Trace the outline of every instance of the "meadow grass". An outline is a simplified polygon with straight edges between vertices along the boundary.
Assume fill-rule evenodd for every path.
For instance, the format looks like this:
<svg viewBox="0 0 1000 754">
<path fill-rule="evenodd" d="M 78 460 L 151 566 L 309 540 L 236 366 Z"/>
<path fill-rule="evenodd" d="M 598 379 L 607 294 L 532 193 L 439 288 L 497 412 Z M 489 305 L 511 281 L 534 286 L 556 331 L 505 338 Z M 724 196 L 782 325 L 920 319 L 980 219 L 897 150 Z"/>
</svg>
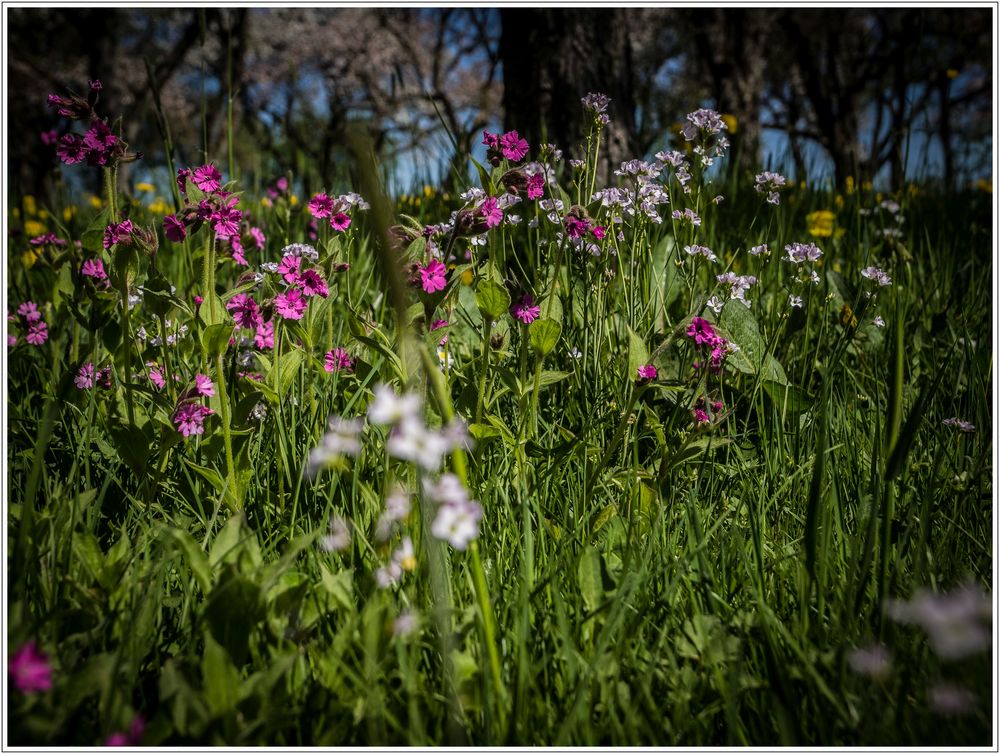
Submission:
<svg viewBox="0 0 1000 754">
<path fill-rule="evenodd" d="M 312 243 L 330 296 L 312 298 L 301 320 L 274 315 L 273 348 L 243 344 L 226 304 L 247 293 L 266 311 L 285 287 L 275 272 L 249 279 L 207 224 L 170 243 L 148 195 L 122 195 L 113 169 L 106 169 L 108 192 L 92 207 L 17 197 L 11 223 L 37 223 L 70 243 L 27 248 L 26 236 L 8 242 L 8 311 L 31 299 L 49 326 L 47 342 L 31 346 L 16 315 L 7 327 L 20 338 L 8 351 L 8 643 L 11 653 L 33 639 L 51 665 L 51 689 L 10 694 L 11 744 L 95 745 L 142 717 L 144 745 L 318 745 L 847 745 L 986 744 L 991 741 L 989 643 L 950 653 L 933 625 L 905 613 L 903 600 L 992 587 L 990 196 L 910 185 L 883 197 L 870 187 L 784 187 L 775 207 L 738 171 L 703 175 L 690 151 L 691 194 L 666 167 L 656 182 L 671 201 L 654 207 L 662 222 L 595 202 L 600 128 L 583 145 L 585 165 L 544 186 L 544 200 L 562 199 L 553 222 L 534 199 L 504 209 L 522 220 L 473 233 L 422 231 L 462 206 L 480 223 L 481 199 L 442 198 L 433 188 L 390 205 L 362 140 L 355 145 L 357 189 L 371 205 L 339 233 L 322 221 L 309 241 L 310 212 L 292 184 L 271 197 L 241 194 L 245 252 L 253 272 L 294 243 Z M 483 508 L 477 536 L 463 549 L 434 534 L 439 508 L 420 482 L 435 475 L 386 449 L 394 431 L 370 420 L 355 451 L 309 457 L 330 430 L 329 417 L 364 417 L 382 383 L 420 398 L 431 429 L 464 419 L 473 442 L 454 444 L 444 464 Z M 204 434 L 182 437 L 174 417 L 197 373 L 214 382 Z M 731 345 L 716 371 L 688 332 L 699 316 Z M 382 537 L 379 519 L 396 484 L 412 494 L 413 509 Z M 73 382 L 85 363 L 112 367 L 113 387 L 81 389 Z M 428 292 L 420 281 L 435 246 L 448 266 L 446 289 Z M 502 178 L 518 159 L 478 168 L 484 195 L 503 196 Z M 946 615 L 946 633 L 977 637 L 990 615 Z M 138 230 L 128 242 L 102 248 L 102 233 L 126 211 Z M 742 304 L 716 276 L 727 271 L 756 277 Z M 80 275 L 82 261 L 98 256 L 109 272 L 108 290 Z M 787 261 L 786 245 L 817 243 L 823 257 L 799 264 Z M 605 235 L 570 239 L 568 219 L 574 212 Z M 349 526 L 350 545 L 325 545 L 332 517 Z M 347 350 L 352 366 L 329 373 L 322 359 L 337 346 Z M 524 292 L 539 309 L 531 325 L 510 314 Z M 857 652 L 875 645 L 892 657 L 866 666 Z M 873 265 L 892 277 L 885 287 L 859 274 Z M 686 207 L 700 215 L 698 227 L 669 215 Z M 693 243 L 714 250 L 717 262 L 684 252 Z M 173 212 L 185 201 L 174 187 L 161 186 Z M 404 536 L 413 540 L 413 559 L 393 557 Z M 245 236 L 250 224 L 266 232 L 262 249 Z M 148 378 L 150 361 L 165 375 L 161 390 Z M 152 345 L 184 323 L 175 345 Z M 121 304 L 141 285 L 145 291 L 135 309 Z M 953 416 L 975 426 L 974 433 L 942 423 Z M 392 562 L 402 566 L 389 586 L 380 582 Z"/>
</svg>

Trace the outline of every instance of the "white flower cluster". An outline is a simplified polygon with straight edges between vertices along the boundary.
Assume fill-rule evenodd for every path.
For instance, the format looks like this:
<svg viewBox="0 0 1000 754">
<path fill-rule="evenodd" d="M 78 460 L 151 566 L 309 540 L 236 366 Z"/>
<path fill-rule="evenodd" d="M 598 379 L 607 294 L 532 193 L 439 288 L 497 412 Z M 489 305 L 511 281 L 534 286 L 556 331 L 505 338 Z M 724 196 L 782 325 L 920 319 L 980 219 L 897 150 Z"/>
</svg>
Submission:
<svg viewBox="0 0 1000 754">
<path fill-rule="evenodd" d="M 778 191 L 786 185 L 786 178 L 780 174 L 768 171 L 755 175 L 755 190 L 759 193 L 767 193 L 767 202 L 776 205 L 780 204 L 780 197 Z"/>
<path fill-rule="evenodd" d="M 782 259 L 797 264 L 807 261 L 814 262 L 818 260 L 824 253 L 814 244 L 810 243 L 805 244 L 799 243 L 793 243 L 785 246 L 785 250 L 788 256 Z"/>
<path fill-rule="evenodd" d="M 745 293 L 749 288 L 757 283 L 757 277 L 750 275 L 737 275 L 731 271 L 716 276 L 717 281 L 723 284 L 730 286 L 730 299 L 734 299 L 739 301 L 749 309 L 752 303 L 745 298 Z"/>
</svg>

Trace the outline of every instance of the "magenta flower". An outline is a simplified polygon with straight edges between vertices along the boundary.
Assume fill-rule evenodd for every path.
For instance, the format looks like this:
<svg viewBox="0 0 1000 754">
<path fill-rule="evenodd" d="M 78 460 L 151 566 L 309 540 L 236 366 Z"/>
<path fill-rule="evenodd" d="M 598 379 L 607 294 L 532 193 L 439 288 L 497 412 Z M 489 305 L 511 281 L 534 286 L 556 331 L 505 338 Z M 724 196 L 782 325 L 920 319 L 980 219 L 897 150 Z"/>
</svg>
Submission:
<svg viewBox="0 0 1000 754">
<path fill-rule="evenodd" d="M 421 283 L 423 290 L 428 293 L 432 293 L 445 289 L 447 282 L 445 276 L 446 269 L 445 265 L 438 260 L 432 259 L 426 266 L 419 268 Z"/>
<path fill-rule="evenodd" d="M 351 218 L 346 214 L 342 212 L 337 212 L 330 217 L 330 224 L 333 229 L 339 232 L 345 231 L 351 225 Z"/>
<path fill-rule="evenodd" d="M 185 402 L 177 408 L 172 419 L 181 435 L 187 437 L 194 435 L 202 435 L 204 431 L 204 423 L 207 417 L 213 414 L 213 410 L 194 402 Z"/>
<path fill-rule="evenodd" d="M 274 304 L 276 312 L 284 319 L 292 319 L 297 320 L 301 319 L 307 307 L 308 302 L 300 290 L 293 288 L 275 297 Z"/>
<path fill-rule="evenodd" d="M 25 338 L 28 343 L 35 346 L 39 346 L 45 343 L 48 338 L 47 325 L 44 321 L 38 321 L 30 324 Z"/>
<path fill-rule="evenodd" d="M 191 170 L 186 168 L 177 170 L 176 182 L 180 193 L 186 195 L 187 180 L 191 177 Z"/>
<path fill-rule="evenodd" d="M 75 134 L 65 134 L 59 141 L 56 150 L 57 155 L 64 164 L 71 165 L 83 163 L 87 156 L 88 150 L 81 137 Z"/>
<path fill-rule="evenodd" d="M 516 130 L 505 133 L 500 139 L 500 145 L 502 153 L 508 160 L 516 162 L 522 160 L 527 154 L 529 147 L 528 142 L 519 136 L 518 132 Z"/>
<path fill-rule="evenodd" d="M 18 340 L 17 336 L 10 333 L 7 337 L 7 346 L 12 347 L 16 345 Z"/>
<path fill-rule="evenodd" d="M 147 362 L 146 365 L 148 369 L 148 377 L 151 384 L 159 391 L 165 387 L 166 381 L 159 365 L 154 362 Z"/>
<path fill-rule="evenodd" d="M 500 150 L 500 139 L 499 135 L 484 130 L 482 144 L 493 150 Z"/>
<path fill-rule="evenodd" d="M 53 129 L 52 130 L 46 131 L 40 133 L 40 138 L 43 144 L 47 146 L 54 146 L 58 141 L 58 132 Z"/>
<path fill-rule="evenodd" d="M 80 367 L 74 380 L 74 384 L 77 388 L 83 390 L 90 389 L 94 386 L 95 372 L 94 364 L 88 362 Z"/>
<path fill-rule="evenodd" d="M 526 194 L 529 200 L 539 199 L 543 196 L 545 182 L 542 173 L 536 173 L 528 178 L 526 190 Z"/>
<path fill-rule="evenodd" d="M 8 665 L 8 671 L 12 681 L 17 689 L 23 693 L 28 694 L 52 689 L 52 671 L 48 656 L 38 649 L 35 641 L 31 640 L 14 653 L 10 658 Z"/>
<path fill-rule="evenodd" d="M 499 205 L 498 201 L 495 197 L 489 196 L 484 201 L 481 207 L 481 213 L 485 218 L 486 227 L 489 228 L 495 227 L 501 224 L 503 220 L 503 212 Z"/>
<path fill-rule="evenodd" d="M 343 347 L 337 347 L 329 351 L 325 356 L 325 362 L 324 369 L 329 373 L 344 371 L 353 372 L 354 368 L 354 361 Z"/>
<path fill-rule="evenodd" d="M 23 317 L 27 322 L 31 323 L 40 320 L 42 316 L 34 302 L 29 300 L 21 304 L 18 308 L 17 313 Z"/>
<path fill-rule="evenodd" d="M 592 233 L 597 240 L 603 240 L 606 234 L 606 230 L 603 226 L 595 225 L 591 230 Z"/>
<path fill-rule="evenodd" d="M 193 390 L 194 394 L 199 396 L 210 397 L 215 395 L 214 385 L 210 377 L 201 373 L 195 375 L 195 385 Z"/>
<path fill-rule="evenodd" d="M 302 273 L 300 277 L 299 284 L 301 285 L 303 294 L 308 297 L 317 295 L 323 298 L 328 296 L 329 290 L 326 282 L 316 269 L 309 269 Z"/>
<path fill-rule="evenodd" d="M 47 245 L 52 245 L 61 247 L 65 247 L 67 243 L 65 240 L 58 238 L 52 231 L 44 234 L 34 237 L 29 240 L 29 244 L 35 247 Z"/>
<path fill-rule="evenodd" d="M 231 196 L 222 202 L 209 217 L 216 234 L 220 236 L 232 237 L 239 235 L 239 224 L 242 218 L 242 212 L 234 207 L 240 202 L 238 196 Z"/>
<path fill-rule="evenodd" d="M 706 319 L 699 317 L 694 317 L 686 332 L 688 336 L 694 339 L 696 344 L 701 345 L 714 345 L 718 342 L 718 337 L 711 323 Z"/>
<path fill-rule="evenodd" d="M 220 188 L 221 174 L 219 170 L 211 163 L 195 169 L 190 176 L 193 183 L 202 191 L 206 193 L 216 192 Z"/>
<path fill-rule="evenodd" d="M 696 408 L 692 411 L 696 422 L 700 424 L 707 423 L 711 420 L 708 414 L 704 409 L 700 408 Z"/>
<path fill-rule="evenodd" d="M 242 293 L 234 296 L 227 302 L 226 308 L 232 315 L 237 325 L 242 328 L 249 329 L 255 329 L 261 324 L 261 317 L 257 303 L 249 294 Z"/>
<path fill-rule="evenodd" d="M 245 252 L 240 235 L 236 235 L 227 239 L 230 245 L 233 260 L 239 265 L 245 267 L 249 265 L 245 257 Z M 222 241 L 222 236 L 218 238 Z"/>
<path fill-rule="evenodd" d="M 255 336 L 255 344 L 258 349 L 273 349 L 274 345 L 274 330 L 273 321 L 266 321 L 257 326 Z"/>
<path fill-rule="evenodd" d="M 130 220 L 126 219 L 120 223 L 112 223 L 106 226 L 103 239 L 103 248 L 109 251 L 113 245 L 120 243 L 131 244 L 131 235 L 134 230 L 134 226 Z"/>
<path fill-rule="evenodd" d="M 525 293 L 512 306 L 510 310 L 512 315 L 525 324 L 529 324 L 537 319 L 540 315 L 540 306 L 534 304 L 533 295 Z"/>
<path fill-rule="evenodd" d="M 145 721 L 142 715 L 137 715 L 133 720 L 127 732 L 116 732 L 110 735 L 103 744 L 107 747 L 130 746 L 138 746 L 140 743 L 145 730 Z"/>
<path fill-rule="evenodd" d="M 94 166 L 103 166 L 112 158 L 114 148 L 118 140 L 104 120 L 96 120 L 83 137 L 83 145 L 88 150 L 86 156 L 88 164 Z"/>
<path fill-rule="evenodd" d="M 448 327 L 448 321 L 444 319 L 439 319 L 434 321 L 433 321 L 430 327 L 430 331 L 435 331 L 444 327 Z"/>
<path fill-rule="evenodd" d="M 275 187 L 277 191 L 283 193 L 287 191 L 289 187 L 289 183 L 287 177 L 282 176 L 277 179 L 275 183 Z"/>
<path fill-rule="evenodd" d="M 264 250 L 266 243 L 266 239 L 265 235 L 261 229 L 257 227 L 251 227 L 249 232 L 254 242 L 259 250 Z"/>
<path fill-rule="evenodd" d="M 110 364 L 97 372 L 95 379 L 97 385 L 102 388 L 109 389 L 112 387 L 111 372 Z"/>
<path fill-rule="evenodd" d="M 573 215 L 568 215 L 565 222 L 567 235 L 571 238 L 582 238 L 590 228 L 590 224 L 588 220 L 579 218 Z"/>
<path fill-rule="evenodd" d="M 107 285 L 108 281 L 108 276 L 104 268 L 103 261 L 99 258 L 92 258 L 84 261 L 81 270 L 81 274 L 85 277 L 92 278 L 99 283 Z"/>
<path fill-rule="evenodd" d="M 637 383 L 641 384 L 645 384 L 655 379 L 656 379 L 658 373 L 656 367 L 651 364 L 647 364 L 638 367 L 637 372 L 638 374 Z"/>
<path fill-rule="evenodd" d="M 278 265 L 276 271 L 283 276 L 284 280 L 290 285 L 294 285 L 298 284 L 301 276 L 299 272 L 302 260 L 300 256 L 289 254 L 284 256 Z"/>
<path fill-rule="evenodd" d="M 328 217 L 333 213 L 334 207 L 334 200 L 325 193 L 318 193 L 308 202 L 308 208 L 313 217 L 318 219 Z"/>
<path fill-rule="evenodd" d="M 179 243 L 183 241 L 186 236 L 186 225 L 176 215 L 172 214 L 164 217 L 163 226 L 165 237 L 172 242 Z"/>
</svg>

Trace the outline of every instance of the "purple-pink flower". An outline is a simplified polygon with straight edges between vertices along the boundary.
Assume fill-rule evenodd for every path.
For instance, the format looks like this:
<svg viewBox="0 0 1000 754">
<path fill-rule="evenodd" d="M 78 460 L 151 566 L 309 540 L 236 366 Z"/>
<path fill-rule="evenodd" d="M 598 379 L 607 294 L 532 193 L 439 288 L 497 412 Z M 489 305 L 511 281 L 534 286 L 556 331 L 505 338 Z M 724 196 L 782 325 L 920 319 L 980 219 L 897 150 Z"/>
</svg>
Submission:
<svg viewBox="0 0 1000 754">
<path fill-rule="evenodd" d="M 106 740 L 104 745 L 108 747 L 129 746 L 138 746 L 140 743 L 145 730 L 145 721 L 142 715 L 137 715 L 131 723 L 128 732 L 116 732 L 110 735 Z"/>
<path fill-rule="evenodd" d="M 646 364 L 638 367 L 637 372 L 637 382 L 640 384 L 645 384 L 655 379 L 656 379 L 658 373 L 656 367 L 651 364 Z"/>
<path fill-rule="evenodd" d="M 199 396 L 210 397 L 215 395 L 214 385 L 210 377 L 206 375 L 198 373 L 195 377 L 195 385 L 193 389 L 194 394 Z"/>
<path fill-rule="evenodd" d="M 266 238 L 265 235 L 261 229 L 257 227 L 251 227 L 249 232 L 255 244 L 259 250 L 264 250 L 266 242 Z"/>
<path fill-rule="evenodd" d="M 52 689 L 52 671 L 48 656 L 43 652 L 39 650 L 35 641 L 31 640 L 11 655 L 8 665 L 8 672 L 15 687 L 23 693 L 28 694 Z"/>
<path fill-rule="evenodd" d="M 481 214 L 485 217 L 485 223 L 487 228 L 495 227 L 501 224 L 503 220 L 503 212 L 496 197 L 488 196 L 484 201 L 480 209 Z"/>
<path fill-rule="evenodd" d="M 47 324 L 43 321 L 39 321 L 30 323 L 25 339 L 30 345 L 39 346 L 45 343 L 48 337 Z"/>
<path fill-rule="evenodd" d="M 242 328 L 249 329 L 255 329 L 261 324 L 261 317 L 257 303 L 249 294 L 242 293 L 234 296 L 230 299 L 226 306 L 227 310 L 231 313 L 237 325 Z"/>
<path fill-rule="evenodd" d="M 195 402 L 186 402 L 179 406 L 174 413 L 173 421 L 182 436 L 200 435 L 204 434 L 204 421 L 215 412 L 209 408 Z"/>
<path fill-rule="evenodd" d="M 323 298 L 328 296 L 329 290 L 326 282 L 316 269 L 309 269 L 302 273 L 299 279 L 299 283 L 305 296 L 313 296 L 317 295 Z"/>
<path fill-rule="evenodd" d="M 103 261 L 99 258 L 92 258 L 84 261 L 81 270 L 81 274 L 85 277 L 93 278 L 96 281 L 106 286 L 108 282 L 108 276 L 103 265 Z"/>
<path fill-rule="evenodd" d="M 216 235 L 231 237 L 239 235 L 239 224 L 242 218 L 242 212 L 235 208 L 239 201 L 238 197 L 233 195 L 219 204 L 209 217 Z"/>
<path fill-rule="evenodd" d="M 183 241 L 187 232 L 185 224 L 175 215 L 171 214 L 164 217 L 163 226 L 165 237 L 172 242 L 179 243 Z"/>
<path fill-rule="evenodd" d="M 354 368 L 354 361 L 345 348 L 337 347 L 329 351 L 325 356 L 325 363 L 324 367 L 325 371 L 331 373 L 343 371 L 353 372 Z"/>
<path fill-rule="evenodd" d="M 318 219 L 328 217 L 333 213 L 334 207 L 334 200 L 325 193 L 318 193 L 308 202 L 308 208 L 313 217 Z"/>
<path fill-rule="evenodd" d="M 307 307 L 308 303 L 300 290 L 294 288 L 277 295 L 274 300 L 275 311 L 284 319 L 292 319 L 297 320 L 301 319 Z"/>
<path fill-rule="evenodd" d="M 151 361 L 146 363 L 148 370 L 148 377 L 150 382 L 158 391 L 164 389 L 166 382 L 163 373 L 160 367 L 157 363 Z"/>
<path fill-rule="evenodd" d="M 192 182 L 202 191 L 208 193 L 215 192 L 220 188 L 221 174 L 219 170 L 211 163 L 195 169 L 190 175 Z"/>
<path fill-rule="evenodd" d="M 77 388 L 83 390 L 90 389 L 94 386 L 95 372 L 94 364 L 89 362 L 80 367 L 74 379 L 74 384 Z"/>
<path fill-rule="evenodd" d="M 540 315 L 540 306 L 536 305 L 531 294 L 525 293 L 513 304 L 510 310 L 513 316 L 525 324 L 529 324 L 537 319 Z"/>
<path fill-rule="evenodd" d="M 589 220 L 579 218 L 573 215 L 568 215 L 565 222 L 567 235 L 571 238 L 581 238 L 591 229 Z"/>
<path fill-rule="evenodd" d="M 261 323 L 257 326 L 255 336 L 255 344 L 258 349 L 273 349 L 274 345 L 274 328 L 273 321 L 269 321 Z"/>
<path fill-rule="evenodd" d="M 300 279 L 300 269 L 302 258 L 296 255 L 286 254 L 278 265 L 276 271 L 281 274 L 286 282 L 291 285 L 297 285 Z"/>
<path fill-rule="evenodd" d="M 18 308 L 17 313 L 30 323 L 40 320 L 42 316 L 34 302 L 29 300 L 21 304 Z"/>
<path fill-rule="evenodd" d="M 71 133 L 63 136 L 59 141 L 56 150 L 57 155 L 64 164 L 71 165 L 82 163 L 87 157 L 88 150 L 82 138 L 76 134 Z"/>
<path fill-rule="evenodd" d="M 351 225 L 351 218 L 346 214 L 342 212 L 335 212 L 330 218 L 330 226 L 336 231 L 341 232 L 346 230 Z"/>
<path fill-rule="evenodd" d="M 526 194 L 529 200 L 539 199 L 543 196 L 545 182 L 542 173 L 536 173 L 528 178 L 526 190 Z"/>
<path fill-rule="evenodd" d="M 522 160 L 527 154 L 529 147 L 528 142 L 519 136 L 518 132 L 516 130 L 505 133 L 500 139 L 500 145 L 502 153 L 508 160 L 516 162 Z"/>
<path fill-rule="evenodd" d="M 427 265 L 419 268 L 422 288 L 426 293 L 432 293 L 445 289 L 447 282 L 445 276 L 446 269 L 445 265 L 438 260 L 432 259 Z"/>
<path fill-rule="evenodd" d="M 119 223 L 112 223 L 106 226 L 103 239 L 103 248 L 108 251 L 113 246 L 120 243 L 131 244 L 131 234 L 135 230 L 131 220 L 126 219 Z"/>
</svg>

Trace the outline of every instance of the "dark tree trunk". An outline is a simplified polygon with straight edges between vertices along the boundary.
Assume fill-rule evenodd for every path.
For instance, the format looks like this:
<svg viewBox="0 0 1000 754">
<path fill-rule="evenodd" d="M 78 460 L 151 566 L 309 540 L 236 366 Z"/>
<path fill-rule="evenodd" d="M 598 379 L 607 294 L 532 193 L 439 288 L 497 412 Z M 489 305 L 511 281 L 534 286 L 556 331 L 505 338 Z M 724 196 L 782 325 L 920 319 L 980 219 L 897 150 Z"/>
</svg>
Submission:
<svg viewBox="0 0 1000 754">
<path fill-rule="evenodd" d="M 622 161 L 637 156 L 631 45 L 624 11 L 613 9 L 537 9 L 501 8 L 502 27 L 499 50 L 504 72 L 504 122 L 506 129 L 517 129 L 534 147 L 543 142 L 550 142 L 567 151 L 567 156 L 584 157 L 577 146 L 585 136 L 590 114 L 584 111 L 580 99 L 589 92 L 601 92 L 613 98 L 608 112 L 612 121 L 605 131 L 603 147 L 604 171 L 607 175 Z"/>
</svg>

